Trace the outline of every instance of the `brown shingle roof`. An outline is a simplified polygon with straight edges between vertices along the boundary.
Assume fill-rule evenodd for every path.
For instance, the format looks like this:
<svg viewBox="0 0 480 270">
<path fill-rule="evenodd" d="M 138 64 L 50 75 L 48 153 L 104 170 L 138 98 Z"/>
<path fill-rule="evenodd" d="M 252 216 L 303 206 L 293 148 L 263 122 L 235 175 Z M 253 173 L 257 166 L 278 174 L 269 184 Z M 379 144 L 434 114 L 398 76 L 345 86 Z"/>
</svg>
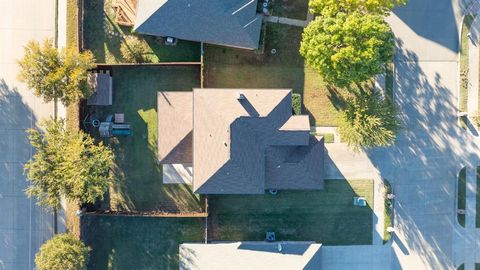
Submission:
<svg viewBox="0 0 480 270">
<path fill-rule="evenodd" d="M 178 163 L 185 164 L 191 164 L 193 159 L 192 154 L 192 149 L 193 105 L 193 97 L 192 92 L 184 92 L 178 91 L 176 92 L 159 92 L 157 96 L 158 116 L 158 158 L 161 163 L 170 164 Z"/>
</svg>

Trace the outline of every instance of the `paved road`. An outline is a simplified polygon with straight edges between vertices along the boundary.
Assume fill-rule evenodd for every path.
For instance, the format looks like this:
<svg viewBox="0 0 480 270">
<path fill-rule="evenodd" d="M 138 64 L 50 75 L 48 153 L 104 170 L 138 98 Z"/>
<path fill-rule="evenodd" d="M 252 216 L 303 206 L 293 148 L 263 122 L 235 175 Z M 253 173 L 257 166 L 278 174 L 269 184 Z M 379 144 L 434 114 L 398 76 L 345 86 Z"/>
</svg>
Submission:
<svg viewBox="0 0 480 270">
<path fill-rule="evenodd" d="M 473 137 L 458 127 L 457 122 L 458 61 L 458 38 L 462 12 L 458 0 L 410 0 L 407 6 L 396 10 L 388 19 L 397 37 L 399 50 L 395 58 L 395 99 L 400 108 L 405 128 L 396 145 L 390 149 L 371 152 L 372 160 L 384 177 L 393 182 L 396 197 L 395 210 L 395 224 L 396 234 L 392 246 L 392 269 L 453 269 L 457 266 L 454 261 L 455 229 L 457 224 L 455 210 L 456 177 L 462 165 L 475 162 L 478 149 Z"/>
<path fill-rule="evenodd" d="M 15 79 L 18 71 L 16 60 L 23 55 L 23 46 L 28 41 L 33 39 L 40 40 L 47 38 L 54 38 L 55 30 L 55 0 L 25 0 L 5 1 L 1 0 L 0 5 L 2 13 L 0 17 L 0 270 L 34 269 L 33 258 L 40 245 L 46 240 L 52 236 L 52 215 L 35 205 L 34 201 L 26 198 L 23 191 L 26 186 L 26 182 L 23 173 L 23 164 L 31 158 L 32 150 L 26 138 L 25 129 L 35 127 L 39 119 L 53 115 L 53 104 L 45 104 L 39 99 L 34 97 L 24 84 L 20 83 Z"/>
</svg>

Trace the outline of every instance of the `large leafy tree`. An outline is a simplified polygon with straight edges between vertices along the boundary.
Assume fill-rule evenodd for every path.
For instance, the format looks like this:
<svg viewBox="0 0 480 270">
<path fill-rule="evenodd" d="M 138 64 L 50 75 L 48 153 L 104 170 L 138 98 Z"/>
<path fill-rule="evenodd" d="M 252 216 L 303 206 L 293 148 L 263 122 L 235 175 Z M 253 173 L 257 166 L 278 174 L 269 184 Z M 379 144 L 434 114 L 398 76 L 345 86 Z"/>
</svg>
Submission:
<svg viewBox="0 0 480 270">
<path fill-rule="evenodd" d="M 408 0 L 310 0 L 309 5 L 312 13 L 318 15 L 332 17 L 341 12 L 344 13 L 360 12 L 364 14 L 368 13 L 373 14 L 383 15 L 387 15 L 395 6 L 404 5 L 406 4 Z"/>
<path fill-rule="evenodd" d="M 385 72 L 385 64 L 392 59 L 395 49 L 395 43 L 394 36 L 388 24 L 379 15 L 363 14 L 356 12 L 351 14 L 340 13 L 335 17 L 325 17 L 319 16 L 307 26 L 303 33 L 300 51 L 301 55 L 305 58 L 308 65 L 319 71 L 326 82 L 340 87 L 344 87 L 356 82 L 362 82 L 377 74 Z"/>
<path fill-rule="evenodd" d="M 47 102 L 60 100 L 65 106 L 82 98 L 87 98 L 92 94 L 92 90 L 87 81 L 87 71 L 95 67 L 95 61 L 92 53 L 88 51 L 81 53 L 71 48 L 59 51 L 54 47 L 52 41 L 48 39 L 41 44 L 35 41 L 30 41 L 25 47 L 25 53 L 23 58 L 18 61 L 20 68 L 19 79 L 27 84 L 29 88 L 33 89 L 35 95 L 40 96 Z"/>
<path fill-rule="evenodd" d="M 384 99 L 380 93 L 376 91 L 367 91 L 361 90 L 352 97 L 347 100 L 346 107 L 339 116 L 339 122 L 338 131 L 342 139 L 352 148 L 357 151 L 361 148 L 384 147 L 393 144 L 396 138 L 396 134 L 400 129 L 400 124 L 397 113 L 397 109 L 389 99 Z"/>
<path fill-rule="evenodd" d="M 113 163 L 113 151 L 101 143 L 97 146 L 91 137 L 81 131 L 72 131 L 64 129 L 64 120 L 47 120 L 42 123 L 45 133 L 33 128 L 29 130 L 29 139 L 31 144 L 35 149 L 35 153 L 32 158 L 25 166 L 30 185 L 26 190 L 27 195 L 36 197 L 40 205 L 56 209 L 60 207 L 61 196 L 84 203 L 94 203 L 97 199 L 101 199 L 106 191 L 112 176 L 109 171 Z"/>
<path fill-rule="evenodd" d="M 90 249 L 81 241 L 68 234 L 58 234 L 43 244 L 40 249 L 35 258 L 36 270 L 85 270 L 88 262 Z"/>
</svg>

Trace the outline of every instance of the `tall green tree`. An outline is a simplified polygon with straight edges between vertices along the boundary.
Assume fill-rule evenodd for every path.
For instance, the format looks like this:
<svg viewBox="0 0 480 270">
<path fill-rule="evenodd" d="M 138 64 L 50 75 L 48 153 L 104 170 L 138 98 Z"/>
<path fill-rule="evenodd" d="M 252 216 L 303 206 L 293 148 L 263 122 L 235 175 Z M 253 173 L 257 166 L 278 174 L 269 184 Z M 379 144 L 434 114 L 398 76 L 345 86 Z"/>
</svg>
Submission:
<svg viewBox="0 0 480 270">
<path fill-rule="evenodd" d="M 91 249 L 88 247 L 81 241 L 68 234 L 58 234 L 43 244 L 36 255 L 35 259 L 36 269 L 39 270 L 85 270 L 89 259 L 89 253 Z"/>
<path fill-rule="evenodd" d="M 309 4 L 312 14 L 330 17 L 336 16 L 339 13 L 348 13 L 359 12 L 365 14 L 370 13 L 368 14 L 386 15 L 396 6 L 405 5 L 409 0 L 310 0 Z"/>
<path fill-rule="evenodd" d="M 397 110 L 394 104 L 388 99 L 384 99 L 378 91 L 360 89 L 354 96 L 347 99 L 346 108 L 340 113 L 339 120 L 338 131 L 341 137 L 353 150 L 357 151 L 361 148 L 383 147 L 388 146 L 394 143 L 398 132 L 400 129 L 400 123 Z"/>
<path fill-rule="evenodd" d="M 356 82 L 357 83 L 362 82 L 374 76 L 385 72 L 385 65 L 392 59 L 395 49 L 395 43 L 394 36 L 388 24 L 378 15 L 363 14 L 356 12 L 351 14 L 340 13 L 335 17 L 325 17 L 319 16 L 306 27 L 302 36 L 300 52 L 305 59 L 308 65 L 320 72 L 325 81 L 340 87 L 344 87 Z"/>
<path fill-rule="evenodd" d="M 112 177 L 109 171 L 113 163 L 114 156 L 112 150 L 101 143 L 97 146 L 91 137 L 81 131 L 71 131 L 65 129 L 64 120 L 51 120 L 42 122 L 45 132 L 34 129 L 28 130 L 30 143 L 35 150 L 35 154 L 25 167 L 30 184 L 26 191 L 29 197 L 36 197 L 39 205 L 56 209 L 60 208 L 60 202 L 62 195 L 71 200 L 77 200 L 81 203 L 93 203 L 98 199 L 102 199 Z"/>
<path fill-rule="evenodd" d="M 23 58 L 18 61 L 20 68 L 19 79 L 27 84 L 29 88 L 33 89 L 35 95 L 43 98 L 45 102 L 60 100 L 66 106 L 73 102 L 83 98 L 87 98 L 92 94 L 92 90 L 87 81 L 87 77 L 88 69 L 95 68 L 95 61 L 92 53 L 88 51 L 81 53 L 72 48 L 66 49 L 59 51 L 53 46 L 53 43 L 49 38 L 41 44 L 35 41 L 30 41 L 25 47 L 25 53 Z"/>
</svg>

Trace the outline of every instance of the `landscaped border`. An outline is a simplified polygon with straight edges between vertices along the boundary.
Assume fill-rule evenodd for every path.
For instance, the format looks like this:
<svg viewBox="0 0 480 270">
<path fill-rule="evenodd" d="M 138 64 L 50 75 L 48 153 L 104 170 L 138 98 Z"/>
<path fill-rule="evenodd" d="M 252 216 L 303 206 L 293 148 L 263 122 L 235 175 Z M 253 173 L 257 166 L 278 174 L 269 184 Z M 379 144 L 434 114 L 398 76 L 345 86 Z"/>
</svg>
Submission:
<svg viewBox="0 0 480 270">
<path fill-rule="evenodd" d="M 459 65 L 460 71 L 460 79 L 459 96 L 458 100 L 459 104 L 459 111 L 467 111 L 468 97 L 468 77 L 469 69 L 468 65 L 469 59 L 469 38 L 468 36 L 472 22 L 473 22 L 474 16 L 470 15 L 466 15 L 463 19 L 461 31 L 460 44 L 460 67 Z"/>
<path fill-rule="evenodd" d="M 388 194 L 393 194 L 393 189 L 391 185 L 388 180 L 384 179 L 383 178 L 384 190 L 384 231 L 383 242 L 386 243 L 391 239 L 392 233 L 387 230 L 388 227 L 393 227 L 393 222 L 394 206 L 393 208 L 394 203 L 393 200 L 388 198 Z"/>
<path fill-rule="evenodd" d="M 465 214 L 460 214 L 458 211 L 460 209 L 465 210 L 466 204 L 466 167 L 463 167 L 459 172 L 458 174 L 457 189 L 457 220 L 459 224 L 463 227 L 465 227 Z"/>
</svg>

